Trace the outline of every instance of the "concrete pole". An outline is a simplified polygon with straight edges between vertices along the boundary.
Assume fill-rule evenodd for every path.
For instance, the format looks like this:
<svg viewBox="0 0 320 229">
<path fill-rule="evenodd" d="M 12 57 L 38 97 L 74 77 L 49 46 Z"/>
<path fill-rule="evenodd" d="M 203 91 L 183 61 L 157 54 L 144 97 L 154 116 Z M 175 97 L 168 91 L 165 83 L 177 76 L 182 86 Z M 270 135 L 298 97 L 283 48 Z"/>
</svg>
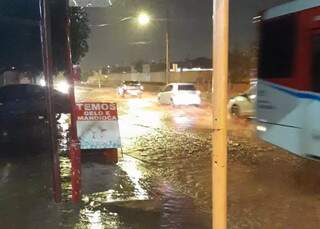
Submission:
<svg viewBox="0 0 320 229">
<path fill-rule="evenodd" d="M 98 74 L 100 75 L 98 77 L 99 81 L 98 79 L 99 83 L 98 81 L 99 86 L 98 84 L 99 90 L 101 87 L 101 72 L 99 70 Z"/>
<path fill-rule="evenodd" d="M 166 41 L 166 84 L 169 84 L 170 67 L 169 56 L 169 35 L 167 30 L 166 32 L 166 39 L 165 37 Z"/>
<path fill-rule="evenodd" d="M 212 225 L 214 229 L 227 229 L 227 99 L 228 77 L 228 47 L 229 13 L 229 0 L 213 0 L 213 81 L 212 79 L 213 84 L 212 88 L 213 92 L 213 125 L 212 144 L 213 148 L 212 157 L 212 197 L 213 195 L 212 204 L 213 208 Z"/>
<path fill-rule="evenodd" d="M 69 15 L 69 4 L 68 0 L 64 0 L 65 6 L 65 52 L 66 68 L 66 72 L 68 76 L 68 81 L 70 86 L 69 91 L 69 98 L 71 109 L 71 132 L 69 150 L 69 154 L 71 162 L 71 175 L 72 197 L 72 202 L 76 204 L 81 202 L 81 153 L 79 140 L 77 134 L 77 124 L 76 126 L 77 118 L 76 119 L 77 114 L 75 96 L 75 88 L 74 90 L 76 78 L 74 73 L 72 59 L 72 53 L 70 39 L 70 29 L 71 23 Z"/>
<path fill-rule="evenodd" d="M 168 0 L 166 0 L 166 26 L 165 41 L 166 51 L 165 55 L 166 67 L 166 71 L 165 76 L 166 84 L 169 84 L 170 79 L 170 68 L 169 51 L 169 32 L 170 14 L 169 9 L 170 1 Z"/>
</svg>

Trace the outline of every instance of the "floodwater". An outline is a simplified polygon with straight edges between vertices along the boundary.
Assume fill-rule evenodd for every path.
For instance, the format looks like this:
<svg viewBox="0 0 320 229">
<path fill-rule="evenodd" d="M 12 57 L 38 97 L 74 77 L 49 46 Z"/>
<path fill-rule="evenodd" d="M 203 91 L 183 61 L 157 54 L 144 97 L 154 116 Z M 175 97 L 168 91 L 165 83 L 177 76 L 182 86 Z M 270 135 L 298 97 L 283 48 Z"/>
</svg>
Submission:
<svg viewBox="0 0 320 229">
<path fill-rule="evenodd" d="M 196 214 L 192 199 L 178 193 L 170 184 L 160 181 L 154 182 L 144 168 L 140 166 L 140 162 L 128 156 L 124 156 L 117 165 L 110 165 L 89 160 L 82 163 L 82 185 L 83 197 L 80 206 L 73 206 L 70 201 L 70 165 L 67 157 L 61 156 L 63 199 L 62 203 L 56 204 L 52 201 L 52 197 L 50 161 L 47 154 L 43 153 L 27 157 L 22 157 L 18 159 L 8 158 L 0 164 L 1 168 L 0 191 L 0 201 L 1 207 L 0 216 L 1 228 L 131 228 L 208 228 L 201 225 L 202 223 L 190 217 Z M 196 227 L 188 227 L 192 224 Z"/>
<path fill-rule="evenodd" d="M 71 166 L 66 151 L 66 146 L 68 135 L 68 117 L 63 115 L 59 125 L 59 141 L 62 184 L 62 193 L 63 199 L 62 203 L 56 204 L 52 199 L 51 158 L 45 142 L 40 142 L 22 145 L 18 147 L 8 146 L 4 150 L 9 153 L 3 153 L 0 165 L 0 222 L 3 228 L 131 228 L 209 228 L 210 220 L 205 224 L 201 217 L 201 212 L 194 206 L 193 199 L 181 193 L 160 176 L 157 176 L 146 167 L 144 162 L 128 155 L 125 151 L 119 154 L 119 163 L 115 165 L 105 163 L 102 156 L 96 155 L 83 155 L 82 164 L 82 202 L 78 205 L 72 205 L 71 200 L 70 172 Z M 135 113 L 133 117 L 123 116 L 120 123 L 121 129 L 124 133 L 123 138 L 124 144 L 128 146 L 133 144 L 133 138 L 146 135 L 151 132 L 151 127 L 141 127 L 140 131 L 130 132 L 124 131 L 133 128 Z M 10 155 L 10 151 L 20 153 L 16 155 Z"/>
<path fill-rule="evenodd" d="M 202 229 L 211 228 L 211 125 L 210 106 L 206 103 L 201 107 L 173 107 L 157 105 L 155 94 L 147 93 L 142 99 L 132 98 L 117 98 L 120 117 L 120 130 L 122 138 L 123 148 L 119 153 L 119 161 L 117 165 L 106 164 L 100 155 L 84 155 L 82 162 L 82 185 L 83 197 L 80 205 L 74 206 L 70 200 L 71 189 L 70 184 L 70 165 L 66 150 L 68 132 L 67 117 L 59 126 L 60 157 L 62 174 L 63 202 L 58 205 L 52 201 L 51 163 L 50 156 L 43 146 L 40 153 L 30 155 L 29 147 L 20 147 L 26 156 L 2 158 L 0 162 L 0 218 L 1 228 L 140 228 L 179 228 Z M 228 160 L 228 228 L 320 228 L 320 166 L 318 162 L 299 158 L 257 139 L 254 133 L 254 123 L 246 120 L 229 119 Z M 114 98 L 112 92 L 105 88 L 100 89 L 82 88 L 77 95 L 84 101 L 107 101 Z M 8 152 L 14 149 L 6 148 Z"/>
</svg>

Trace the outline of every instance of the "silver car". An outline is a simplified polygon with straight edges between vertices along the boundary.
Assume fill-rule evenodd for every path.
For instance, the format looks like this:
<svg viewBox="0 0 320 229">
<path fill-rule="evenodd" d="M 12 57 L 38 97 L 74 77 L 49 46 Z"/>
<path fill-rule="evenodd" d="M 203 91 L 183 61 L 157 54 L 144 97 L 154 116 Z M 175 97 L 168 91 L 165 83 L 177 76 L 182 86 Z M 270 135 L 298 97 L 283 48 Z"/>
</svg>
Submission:
<svg viewBox="0 0 320 229">
<path fill-rule="evenodd" d="M 256 85 L 254 85 L 250 87 L 250 89 L 243 93 L 233 97 L 229 100 L 228 107 L 230 113 L 235 116 L 242 117 L 251 117 L 255 116 L 255 111 L 256 111 L 255 107 L 256 101 L 257 88 Z"/>
</svg>

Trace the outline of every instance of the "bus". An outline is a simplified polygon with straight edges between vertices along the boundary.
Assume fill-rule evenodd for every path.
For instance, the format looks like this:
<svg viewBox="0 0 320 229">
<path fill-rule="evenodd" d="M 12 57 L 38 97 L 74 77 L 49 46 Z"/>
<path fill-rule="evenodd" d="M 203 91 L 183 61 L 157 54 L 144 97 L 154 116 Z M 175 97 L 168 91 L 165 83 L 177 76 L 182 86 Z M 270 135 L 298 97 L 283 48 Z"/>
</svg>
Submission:
<svg viewBox="0 0 320 229">
<path fill-rule="evenodd" d="M 295 0 L 269 9 L 263 12 L 261 19 L 260 34 L 257 97 L 257 131 L 260 138 L 299 156 L 320 160 L 320 0 Z"/>
</svg>

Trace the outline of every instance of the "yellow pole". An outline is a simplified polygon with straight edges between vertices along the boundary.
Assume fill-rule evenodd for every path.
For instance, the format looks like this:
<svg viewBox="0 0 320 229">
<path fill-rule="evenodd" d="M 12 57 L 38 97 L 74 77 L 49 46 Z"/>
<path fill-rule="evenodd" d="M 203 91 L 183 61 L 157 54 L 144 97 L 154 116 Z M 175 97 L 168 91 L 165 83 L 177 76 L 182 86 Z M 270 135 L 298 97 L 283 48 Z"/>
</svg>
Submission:
<svg viewBox="0 0 320 229">
<path fill-rule="evenodd" d="M 212 158 L 212 204 L 213 208 L 212 225 L 214 229 L 227 229 L 227 99 L 228 77 L 228 50 L 229 16 L 229 0 L 213 0 L 213 77 L 212 86 L 213 94 L 212 98 L 213 106 L 213 126 L 212 143 L 213 147 Z"/>
</svg>

